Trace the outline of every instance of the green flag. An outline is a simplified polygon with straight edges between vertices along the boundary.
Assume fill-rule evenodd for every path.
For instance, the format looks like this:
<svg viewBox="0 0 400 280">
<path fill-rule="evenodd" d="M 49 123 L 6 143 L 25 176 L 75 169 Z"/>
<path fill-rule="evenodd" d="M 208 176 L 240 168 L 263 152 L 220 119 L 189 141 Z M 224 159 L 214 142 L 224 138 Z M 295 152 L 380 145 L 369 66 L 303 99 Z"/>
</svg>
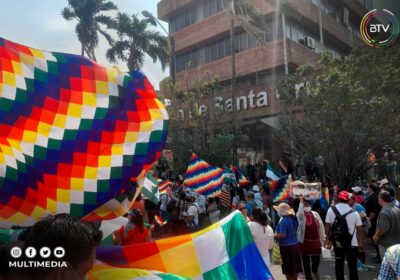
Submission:
<svg viewBox="0 0 400 280">
<path fill-rule="evenodd" d="M 148 173 L 143 180 L 140 180 L 139 183 L 142 186 L 141 193 L 144 197 L 148 199 L 157 205 L 159 203 L 159 199 L 158 182 L 154 177 L 152 174 Z"/>
</svg>

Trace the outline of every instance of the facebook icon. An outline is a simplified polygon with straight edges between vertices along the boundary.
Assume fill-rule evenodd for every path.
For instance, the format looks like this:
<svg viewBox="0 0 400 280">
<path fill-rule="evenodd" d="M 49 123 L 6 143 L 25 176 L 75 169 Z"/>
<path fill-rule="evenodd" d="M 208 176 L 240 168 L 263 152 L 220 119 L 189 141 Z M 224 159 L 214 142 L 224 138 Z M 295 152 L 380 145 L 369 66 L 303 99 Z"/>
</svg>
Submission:
<svg viewBox="0 0 400 280">
<path fill-rule="evenodd" d="M 28 247 L 25 249 L 25 253 L 26 257 L 30 258 L 34 258 L 36 256 L 36 252 L 37 253 L 35 248 L 33 247 Z"/>
</svg>

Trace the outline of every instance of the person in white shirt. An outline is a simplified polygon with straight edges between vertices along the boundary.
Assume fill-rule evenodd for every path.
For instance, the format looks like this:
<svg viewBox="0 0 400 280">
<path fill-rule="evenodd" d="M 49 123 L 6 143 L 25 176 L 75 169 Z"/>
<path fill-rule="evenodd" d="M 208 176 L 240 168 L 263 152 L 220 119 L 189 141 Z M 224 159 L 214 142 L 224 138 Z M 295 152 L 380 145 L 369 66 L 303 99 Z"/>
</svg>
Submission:
<svg viewBox="0 0 400 280">
<path fill-rule="evenodd" d="M 273 246 L 274 234 L 273 229 L 269 225 L 269 221 L 268 217 L 265 212 L 263 212 L 261 208 L 253 208 L 252 211 L 251 220 L 248 224 L 255 243 L 266 265 L 269 267 L 271 263 L 270 260 L 270 255 L 269 250 L 271 250 Z"/>
<path fill-rule="evenodd" d="M 192 232 L 198 231 L 199 227 L 199 206 L 196 202 L 196 196 L 193 192 L 187 196 L 188 208 L 187 212 L 185 213 L 184 214 L 187 225 Z"/>
<path fill-rule="evenodd" d="M 199 227 L 200 229 L 204 227 L 204 220 L 206 216 L 206 200 L 205 196 L 204 196 L 200 194 L 196 193 L 196 202 L 199 207 L 198 211 L 199 217 Z"/>
<path fill-rule="evenodd" d="M 358 280 L 357 262 L 359 249 L 364 252 L 365 250 L 365 234 L 362 225 L 361 219 L 357 212 L 353 211 L 351 207 L 348 205 L 349 197 L 349 193 L 346 191 L 341 191 L 338 196 L 338 204 L 329 208 L 325 221 L 326 223 L 326 234 L 327 238 L 326 242 L 328 249 L 333 245 L 330 239 L 331 235 L 331 229 L 336 217 L 333 207 L 335 207 L 341 216 L 345 216 L 349 234 L 352 235 L 350 248 L 343 248 L 338 244 L 333 244 L 336 258 L 335 267 L 336 280 L 344 280 L 344 260 L 347 259 L 349 271 L 350 280 Z"/>
</svg>

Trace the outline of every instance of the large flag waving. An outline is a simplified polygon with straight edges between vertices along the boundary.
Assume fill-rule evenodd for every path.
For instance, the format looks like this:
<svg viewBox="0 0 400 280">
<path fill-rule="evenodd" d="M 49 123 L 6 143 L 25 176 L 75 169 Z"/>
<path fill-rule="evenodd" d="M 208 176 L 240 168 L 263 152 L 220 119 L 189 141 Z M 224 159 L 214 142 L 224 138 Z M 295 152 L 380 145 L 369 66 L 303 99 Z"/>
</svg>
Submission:
<svg viewBox="0 0 400 280">
<path fill-rule="evenodd" d="M 32 225 L 37 220 L 50 213 L 65 212 L 79 217 L 104 218 L 113 218 L 120 208 L 120 202 L 124 201 L 127 208 L 130 201 L 114 199 L 128 188 L 130 180 L 135 180 L 142 171 L 148 169 L 158 158 L 165 144 L 168 117 L 166 111 L 146 77 L 141 72 L 134 72 L 129 75 L 119 72 L 116 68 L 107 69 L 96 63 L 77 55 L 46 52 L 20 45 L 0 38 L 0 227 L 9 227 L 13 225 Z"/>
<path fill-rule="evenodd" d="M 224 181 L 225 177 L 225 170 L 220 168 L 216 168 L 212 166 L 197 156 L 198 155 L 193 154 L 190 160 L 185 176 L 185 185 L 196 192 L 203 195 L 207 197 L 215 197 L 220 195 Z"/>
<path fill-rule="evenodd" d="M 112 246 L 98 247 L 96 256 L 98 260 L 110 266 L 148 270 L 174 274 L 192 279 L 256 279 L 265 280 L 272 279 L 272 275 L 265 264 L 254 242 L 248 226 L 240 212 L 235 211 L 226 218 L 203 230 L 195 233 L 168 238 L 146 243 L 123 246 Z M 96 275 L 101 268 L 94 267 L 90 275 Z M 135 279 L 125 274 L 125 279 Z M 89 275 L 89 279 L 108 279 L 106 278 L 92 278 Z"/>
<path fill-rule="evenodd" d="M 271 179 L 273 181 L 279 180 L 281 178 L 273 168 L 270 163 L 267 164 L 266 177 L 267 177 Z"/>
</svg>

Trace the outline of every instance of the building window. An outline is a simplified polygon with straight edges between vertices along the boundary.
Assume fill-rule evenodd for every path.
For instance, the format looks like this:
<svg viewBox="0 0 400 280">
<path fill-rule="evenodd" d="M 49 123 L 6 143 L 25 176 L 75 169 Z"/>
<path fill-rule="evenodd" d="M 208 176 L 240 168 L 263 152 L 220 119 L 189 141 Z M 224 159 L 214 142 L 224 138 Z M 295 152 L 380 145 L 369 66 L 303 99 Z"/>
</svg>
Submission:
<svg viewBox="0 0 400 280">
<path fill-rule="evenodd" d="M 243 51 L 248 49 L 248 36 L 247 32 L 242 32 L 236 36 L 240 37 L 239 38 L 239 52 Z"/>
<path fill-rule="evenodd" d="M 195 49 L 176 56 L 176 72 L 181 72 L 198 66 L 204 64 L 221 59 L 227 56 L 231 55 L 231 49 L 230 36 L 221 38 Z M 241 52 L 261 45 L 257 38 L 243 30 L 235 33 L 235 48 L 236 52 Z M 271 22 L 269 30 L 264 37 L 264 41 L 267 42 L 274 40 L 274 35 L 273 28 L 274 26 Z M 282 33 L 281 26 L 279 26 L 275 36 L 282 37 Z"/>
<path fill-rule="evenodd" d="M 311 32 L 307 29 L 297 22 L 293 20 L 286 20 L 286 30 L 290 29 L 290 33 L 286 31 L 287 38 L 293 41 L 301 44 L 308 47 L 318 53 L 322 52 L 326 49 L 331 51 L 339 57 L 344 56 L 344 52 L 340 50 L 333 45 L 328 42 L 324 42 L 325 46 L 320 43 L 319 35 Z"/>
<path fill-rule="evenodd" d="M 223 39 L 219 41 L 218 44 L 218 58 L 220 59 L 226 56 L 225 53 L 225 39 Z"/>
<path fill-rule="evenodd" d="M 224 6 L 226 0 L 203 0 L 198 2 L 193 6 L 189 7 L 183 10 L 180 14 L 173 17 L 169 22 L 170 30 L 173 33 L 178 31 L 186 27 L 196 23 L 204 19 L 220 12 L 225 8 L 229 6 Z"/>
<path fill-rule="evenodd" d="M 231 41 L 229 36 L 228 38 L 226 38 L 224 39 L 225 51 L 225 55 L 227 56 L 231 55 Z"/>
<path fill-rule="evenodd" d="M 212 42 L 211 49 L 211 61 L 219 60 L 218 59 L 218 42 L 214 42 L 213 44 Z"/>
</svg>

